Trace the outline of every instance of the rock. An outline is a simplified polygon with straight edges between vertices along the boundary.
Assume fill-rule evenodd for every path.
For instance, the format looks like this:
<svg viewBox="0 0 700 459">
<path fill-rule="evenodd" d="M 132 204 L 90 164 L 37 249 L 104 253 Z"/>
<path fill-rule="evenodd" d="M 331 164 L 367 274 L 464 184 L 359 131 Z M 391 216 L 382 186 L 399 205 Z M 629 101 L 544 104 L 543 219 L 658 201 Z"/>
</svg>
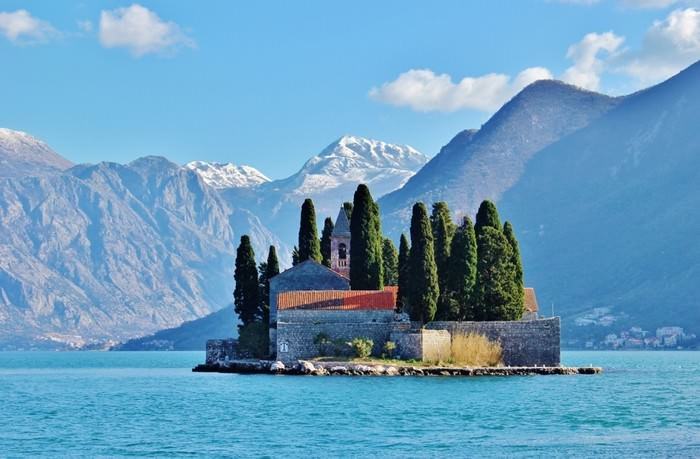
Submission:
<svg viewBox="0 0 700 459">
<path fill-rule="evenodd" d="M 343 366 L 334 366 L 329 369 L 330 374 L 345 375 L 351 374 L 350 373 L 347 367 Z"/>
<path fill-rule="evenodd" d="M 400 374 L 398 369 L 396 367 L 392 366 L 389 366 L 385 368 L 385 370 L 384 374 L 385 374 L 388 376 L 396 376 Z"/>
<path fill-rule="evenodd" d="M 270 366 L 270 371 L 273 372 L 283 372 L 286 368 L 284 363 L 280 361 L 274 361 Z"/>
<path fill-rule="evenodd" d="M 312 362 L 301 360 L 298 362 L 299 366 L 299 370 L 301 374 L 313 374 L 316 370 L 316 368 Z"/>
</svg>

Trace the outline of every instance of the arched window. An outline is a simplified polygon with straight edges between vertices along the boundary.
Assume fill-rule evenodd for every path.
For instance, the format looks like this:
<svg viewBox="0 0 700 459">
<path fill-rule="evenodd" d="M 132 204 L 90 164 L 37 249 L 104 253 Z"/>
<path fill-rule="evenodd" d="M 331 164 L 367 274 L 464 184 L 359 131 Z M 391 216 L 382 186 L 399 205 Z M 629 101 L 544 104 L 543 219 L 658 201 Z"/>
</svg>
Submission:
<svg viewBox="0 0 700 459">
<path fill-rule="evenodd" d="M 347 248 L 345 244 L 344 243 L 340 243 L 338 246 L 338 255 L 339 259 L 343 260 L 347 258 Z"/>
</svg>

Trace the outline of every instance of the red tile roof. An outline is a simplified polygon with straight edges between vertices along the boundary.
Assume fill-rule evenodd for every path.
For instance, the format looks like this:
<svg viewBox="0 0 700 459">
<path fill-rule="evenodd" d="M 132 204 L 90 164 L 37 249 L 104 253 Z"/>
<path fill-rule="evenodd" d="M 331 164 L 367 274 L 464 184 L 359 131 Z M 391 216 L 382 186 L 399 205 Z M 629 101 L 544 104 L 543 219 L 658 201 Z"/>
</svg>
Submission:
<svg viewBox="0 0 700 459">
<path fill-rule="evenodd" d="M 528 312 L 538 312 L 538 304 L 534 288 L 524 288 L 525 298 L 525 310 Z"/>
<path fill-rule="evenodd" d="M 280 293 L 277 298 L 277 310 L 302 309 L 347 310 L 394 310 L 396 303 L 396 291 L 390 288 L 383 291 L 361 291 L 357 290 L 343 291 L 330 290 L 316 291 L 291 291 Z"/>
</svg>

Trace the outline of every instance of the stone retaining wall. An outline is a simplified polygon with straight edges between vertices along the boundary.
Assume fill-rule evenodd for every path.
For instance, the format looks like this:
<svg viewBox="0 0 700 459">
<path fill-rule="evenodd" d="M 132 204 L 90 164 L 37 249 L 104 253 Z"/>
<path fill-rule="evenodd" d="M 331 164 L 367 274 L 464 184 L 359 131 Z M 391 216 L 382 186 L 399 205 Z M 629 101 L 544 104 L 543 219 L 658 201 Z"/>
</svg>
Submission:
<svg viewBox="0 0 700 459">
<path fill-rule="evenodd" d="M 396 356 L 401 359 L 407 360 L 412 359 L 431 362 L 446 361 L 450 358 L 451 352 L 451 334 L 445 330 L 433 330 L 423 329 L 415 332 L 402 332 L 398 331 L 391 334 L 391 340 L 396 343 Z"/>
<path fill-rule="evenodd" d="M 314 343 L 314 339 L 321 333 L 328 335 L 331 340 L 344 340 L 349 341 L 354 338 L 363 337 L 371 339 L 374 343 L 373 354 L 377 355 L 381 354 L 384 343 L 390 339 L 391 332 L 395 329 L 397 322 L 393 322 L 396 314 L 392 311 L 380 310 L 353 311 L 333 310 L 284 310 L 278 311 L 277 320 L 277 359 L 287 361 L 317 357 L 319 353 L 318 345 Z"/>
<path fill-rule="evenodd" d="M 503 349 L 503 361 L 506 366 L 560 366 L 560 317 L 528 321 L 516 321 L 502 322 L 498 321 L 484 322 L 457 322 L 439 321 L 428 323 L 425 327 L 432 330 L 447 330 L 451 335 L 460 334 L 476 333 L 484 335 L 493 341 L 498 341 Z"/>
</svg>

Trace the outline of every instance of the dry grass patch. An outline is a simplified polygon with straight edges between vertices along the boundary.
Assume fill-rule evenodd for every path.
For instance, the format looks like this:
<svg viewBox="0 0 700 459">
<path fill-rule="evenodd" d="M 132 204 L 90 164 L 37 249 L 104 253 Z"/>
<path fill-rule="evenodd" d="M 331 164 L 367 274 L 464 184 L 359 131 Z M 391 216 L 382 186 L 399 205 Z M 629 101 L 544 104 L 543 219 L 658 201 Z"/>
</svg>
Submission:
<svg viewBox="0 0 700 459">
<path fill-rule="evenodd" d="M 470 333 L 466 335 L 458 334 L 453 336 L 451 343 L 451 363 L 468 366 L 489 367 L 502 365 L 502 348 L 500 343 L 491 341 L 485 336 L 475 333 Z"/>
</svg>

